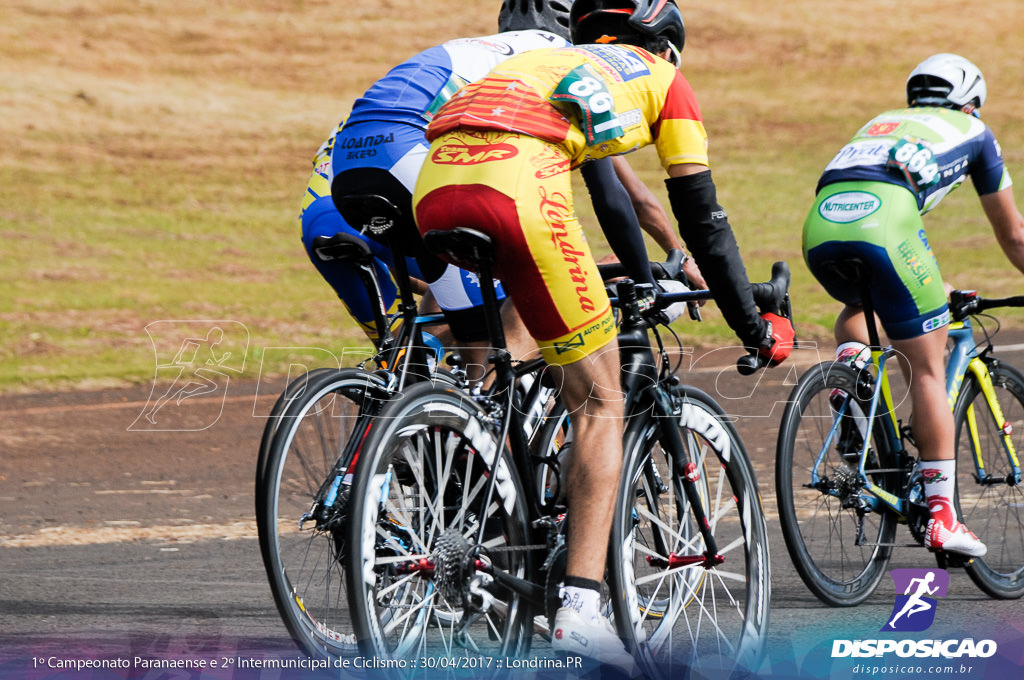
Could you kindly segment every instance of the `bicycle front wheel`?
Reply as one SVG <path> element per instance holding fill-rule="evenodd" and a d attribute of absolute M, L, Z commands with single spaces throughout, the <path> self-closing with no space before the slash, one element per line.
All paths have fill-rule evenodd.
<path fill-rule="evenodd" d="M 885 574 L 896 529 L 896 516 L 890 512 L 876 512 L 866 507 L 857 474 L 862 430 L 868 410 L 866 386 L 857 387 L 857 374 L 850 366 L 826 361 L 806 371 L 792 393 L 780 426 L 776 454 L 775 482 L 782 531 L 792 562 L 807 587 L 822 601 L 832 606 L 853 606 L 870 597 Z M 873 429 L 873 446 L 869 450 L 865 470 L 882 489 L 895 493 L 895 480 L 891 473 L 870 474 L 872 470 L 896 468 L 880 427 Z"/>
<path fill-rule="evenodd" d="M 513 657 L 527 650 L 528 605 L 522 595 L 508 585 L 511 579 L 523 581 L 530 575 L 525 492 L 507 450 L 487 424 L 487 416 L 464 391 L 424 383 L 413 386 L 381 413 L 362 447 L 354 485 L 348 537 L 348 586 L 354 624 L 362 653 L 379 659 L 412 660 L 444 658 L 447 663 L 461 664 L 460 657 Z"/>
<path fill-rule="evenodd" d="M 763 655 L 770 601 L 770 565 L 766 523 L 752 467 L 738 434 L 715 402 L 701 391 L 681 386 L 670 394 L 675 409 L 671 418 L 644 417 L 630 425 L 625 438 L 625 461 L 613 529 L 610 567 L 615 621 L 619 632 L 649 677 L 676 677 L 687 670 L 716 675 L 757 668 Z M 712 553 L 699 530 L 691 498 L 696 497 L 717 546 Z M 676 427 L 687 463 L 674 454 L 663 427 Z M 684 487 L 687 479 L 693 483 L 696 495 L 687 497 Z"/>
<path fill-rule="evenodd" d="M 1017 481 L 1004 436 L 1010 439 L 1013 450 L 1020 451 L 1024 446 L 1024 379 L 1016 369 L 1004 364 L 989 362 L 989 368 L 1002 418 L 997 421 L 976 379 L 966 380 L 954 410 L 957 469 L 955 507 L 962 521 L 986 543 L 988 550 L 984 557 L 973 559 L 964 569 L 980 589 L 996 599 L 1016 599 L 1024 595 L 1024 487 Z"/>
<path fill-rule="evenodd" d="M 378 406 L 384 390 L 380 380 L 362 369 L 349 368 L 311 374 L 300 392 L 289 392 L 290 402 L 276 417 L 276 427 L 264 449 L 265 459 L 260 461 L 256 490 L 257 525 L 262 556 L 277 608 L 292 637 L 309 655 L 329 659 L 355 655 L 357 649 L 347 602 L 341 557 L 345 550 L 342 529 L 347 511 L 345 492 L 339 485 L 331 492 L 335 480 L 345 473 L 348 462 L 342 460 L 349 439 L 366 420 L 367 411 Z"/>

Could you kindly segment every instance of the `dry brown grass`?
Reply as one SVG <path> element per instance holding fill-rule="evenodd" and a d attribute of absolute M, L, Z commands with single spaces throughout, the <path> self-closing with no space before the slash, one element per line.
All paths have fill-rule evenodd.
<path fill-rule="evenodd" d="M 0 296 L 0 370 L 0 384 L 61 379 L 66 370 L 49 370 L 55 353 L 81 361 L 101 343 L 134 347 L 132 357 L 98 361 L 95 372 L 145 380 L 152 362 L 142 328 L 149 320 L 207 313 L 250 323 L 258 342 L 314 343 L 327 336 L 350 342 L 358 337 L 299 249 L 294 219 L 313 152 L 357 95 L 393 64 L 446 38 L 494 31 L 498 0 L 345 0 L 221 0 L 8 0 L 0 13 L 0 244 L 0 285 L 13 293 Z M 968 6 L 953 0 L 767 3 L 756 0 L 727 0 L 718 4 L 682 2 L 689 32 L 684 69 L 698 93 L 712 140 L 712 158 L 719 187 L 755 275 L 776 257 L 792 261 L 809 332 L 822 332 L 828 311 L 812 281 L 801 271 L 797 233 L 818 172 L 837 147 L 873 112 L 899 104 L 907 70 L 932 51 L 957 51 L 977 61 L 988 78 L 992 98 L 984 113 L 1001 138 L 1011 169 L 1024 178 L 1024 73 L 1019 53 L 1024 17 L 1017 0 L 993 0 Z M 968 195 L 943 217 L 930 218 L 934 233 L 972 243 L 986 233 L 975 203 Z M 983 249 L 962 260 L 963 267 L 995 269 L 994 279 L 1015 287 L 1020 281 L 1002 260 L 991 264 Z M 660 195 L 660 172 L 651 155 L 640 155 L 636 164 Z M 942 258 L 943 239 L 932 238 Z"/>

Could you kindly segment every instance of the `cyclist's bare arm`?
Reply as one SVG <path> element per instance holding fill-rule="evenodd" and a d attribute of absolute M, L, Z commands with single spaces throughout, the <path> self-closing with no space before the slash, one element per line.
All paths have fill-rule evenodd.
<path fill-rule="evenodd" d="M 1016 205 L 1011 186 L 994 193 L 981 196 L 980 200 L 985 213 L 994 231 L 997 240 L 1010 262 L 1020 271 L 1024 273 L 1024 219 Z"/>
<path fill-rule="evenodd" d="M 641 226 L 666 253 L 675 249 L 682 250 L 683 246 L 676 233 L 665 210 L 653 193 L 637 175 L 628 162 L 625 156 L 615 156 L 612 160 L 616 174 L 628 193 Z"/>
<path fill-rule="evenodd" d="M 663 206 L 646 184 L 638 177 L 624 156 L 615 156 L 612 160 L 617 176 L 628 192 L 639 222 L 642 229 L 651 236 L 660 247 L 667 253 L 673 250 L 685 250 Z M 694 289 L 706 289 L 707 285 L 695 261 L 691 258 L 683 265 L 683 270 Z"/>

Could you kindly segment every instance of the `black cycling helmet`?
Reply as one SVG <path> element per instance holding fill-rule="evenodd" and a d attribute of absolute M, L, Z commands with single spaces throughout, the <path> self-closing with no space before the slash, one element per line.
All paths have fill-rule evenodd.
<path fill-rule="evenodd" d="M 665 39 L 677 53 L 682 51 L 685 41 L 685 27 L 680 11 L 674 0 L 575 0 L 570 13 L 573 43 L 586 44 L 598 42 L 618 42 L 643 46 L 659 39 Z"/>
<path fill-rule="evenodd" d="M 570 41 L 570 6 L 573 0 L 503 0 L 498 19 L 498 28 L 499 32 L 536 29 L 548 31 Z"/>

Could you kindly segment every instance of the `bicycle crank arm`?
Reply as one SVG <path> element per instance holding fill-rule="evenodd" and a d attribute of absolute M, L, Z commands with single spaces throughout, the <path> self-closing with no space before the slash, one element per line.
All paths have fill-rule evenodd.
<path fill-rule="evenodd" d="M 545 594 L 545 588 L 527 580 L 512 575 L 478 561 L 477 568 L 486 573 L 494 579 L 495 584 L 513 591 L 526 598 L 531 602 L 536 604 L 544 602 Z"/>

